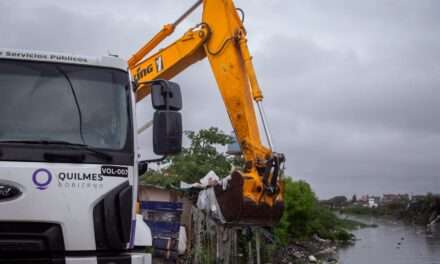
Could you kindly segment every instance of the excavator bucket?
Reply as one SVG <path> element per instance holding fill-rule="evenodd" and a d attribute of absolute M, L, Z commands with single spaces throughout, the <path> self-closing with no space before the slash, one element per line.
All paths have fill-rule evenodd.
<path fill-rule="evenodd" d="M 234 171 L 231 176 L 232 177 L 225 191 L 220 184 L 214 187 L 214 191 L 223 216 L 227 224 L 238 225 L 272 226 L 278 222 L 282 216 L 284 208 L 284 204 L 282 198 L 282 192 L 280 191 L 272 195 L 266 194 L 265 200 L 270 199 L 273 201 L 272 205 L 262 201 L 258 203 L 248 198 L 244 194 L 244 181 L 247 180 L 239 171 Z"/>

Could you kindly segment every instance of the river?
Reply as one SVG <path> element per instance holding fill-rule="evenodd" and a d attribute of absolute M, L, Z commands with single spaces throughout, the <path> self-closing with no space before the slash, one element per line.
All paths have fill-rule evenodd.
<path fill-rule="evenodd" d="M 388 220 L 369 217 L 356 218 L 355 219 L 369 224 L 377 224 L 378 228 L 363 228 L 352 232 L 358 240 L 355 245 L 345 248 L 339 250 L 339 258 L 341 264 L 440 264 L 440 232 L 437 232 L 433 235 L 427 235 L 423 227 L 403 224 L 404 223 Z"/>

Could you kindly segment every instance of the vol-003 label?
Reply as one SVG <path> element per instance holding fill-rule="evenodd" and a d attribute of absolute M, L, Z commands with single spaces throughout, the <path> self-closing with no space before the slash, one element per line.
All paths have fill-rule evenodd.
<path fill-rule="evenodd" d="M 128 177 L 128 169 L 127 167 L 113 166 L 102 166 L 101 169 L 101 173 L 103 176 L 120 177 Z"/>

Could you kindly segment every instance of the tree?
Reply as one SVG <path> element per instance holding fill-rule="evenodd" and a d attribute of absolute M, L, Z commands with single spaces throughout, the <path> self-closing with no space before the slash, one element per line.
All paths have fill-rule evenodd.
<path fill-rule="evenodd" d="M 197 132 L 190 131 L 186 131 L 185 134 L 191 141 L 190 146 L 186 148 L 184 147 L 180 154 L 172 156 L 165 161 L 163 169 L 155 170 L 149 170 L 142 178 L 143 182 L 160 185 L 175 185 L 182 181 L 191 183 L 196 182 L 210 171 L 214 171 L 219 177 L 226 177 L 230 172 L 235 159 L 228 157 L 217 149 L 222 146 L 232 143 L 232 137 L 225 134 L 217 128 L 213 127 L 208 129 L 203 129 Z"/>
<path fill-rule="evenodd" d="M 288 177 L 285 181 L 285 207 L 283 216 L 276 229 L 276 236 L 282 241 L 286 242 L 290 238 L 302 238 L 307 237 L 310 233 L 310 224 L 313 219 L 315 209 L 317 205 L 317 199 L 309 184 L 303 181 L 294 182 Z"/>
<path fill-rule="evenodd" d="M 352 197 L 352 198 L 351 202 L 354 203 L 358 202 L 357 201 L 357 197 L 355 193 Z"/>
<path fill-rule="evenodd" d="M 327 201 L 331 204 L 332 204 L 333 207 L 339 207 L 343 206 L 347 204 L 348 200 L 346 196 L 336 196 L 332 198 Z"/>
<path fill-rule="evenodd" d="M 339 219 L 329 210 L 320 206 L 315 194 L 309 184 L 303 181 L 294 181 L 287 177 L 285 180 L 285 206 L 284 213 L 279 224 L 275 227 L 275 233 L 279 242 L 283 243 L 287 243 L 291 240 L 300 239 L 305 239 L 309 238 L 315 234 L 323 238 L 334 240 L 348 241 L 352 237 L 345 229 L 345 222 Z M 341 196 L 339 199 L 343 200 Z"/>

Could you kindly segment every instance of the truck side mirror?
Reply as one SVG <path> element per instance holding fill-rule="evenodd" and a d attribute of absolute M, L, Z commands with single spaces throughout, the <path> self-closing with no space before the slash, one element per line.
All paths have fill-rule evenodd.
<path fill-rule="evenodd" d="M 164 80 L 156 80 L 151 85 L 151 93 L 152 103 L 153 107 L 157 110 L 169 110 L 178 111 L 182 109 L 182 98 L 180 88 L 177 83 L 171 82 Z"/>
<path fill-rule="evenodd" d="M 153 149 L 155 154 L 160 155 L 170 155 L 179 153 L 182 148 L 182 117 L 180 112 L 178 112 L 182 107 L 182 99 L 179 85 L 176 83 L 163 80 L 156 80 L 151 85 L 151 90 L 152 104 L 156 111 L 154 115 L 153 126 Z"/>
<path fill-rule="evenodd" d="M 180 112 L 165 110 L 159 110 L 154 113 L 153 138 L 153 149 L 155 154 L 160 155 L 167 155 L 176 154 L 180 152 L 182 148 L 182 118 Z"/>

